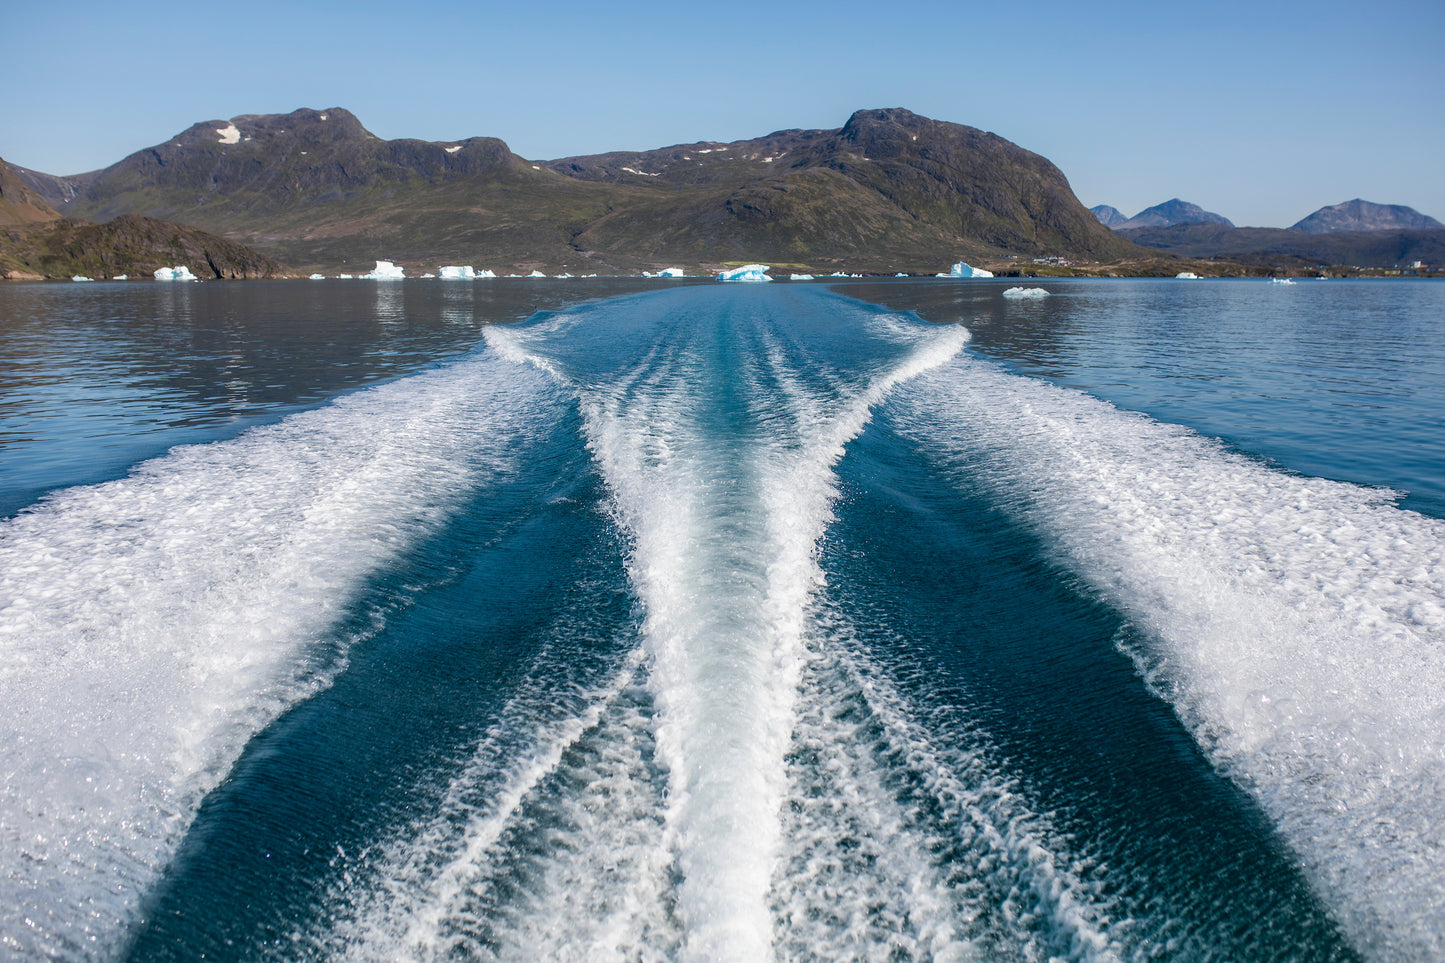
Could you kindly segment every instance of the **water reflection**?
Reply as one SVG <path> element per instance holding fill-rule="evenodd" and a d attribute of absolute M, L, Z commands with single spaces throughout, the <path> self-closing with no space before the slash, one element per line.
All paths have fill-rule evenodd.
<path fill-rule="evenodd" d="M 190 284 L 96 283 L 88 285 L 0 284 L 0 516 L 12 514 L 49 490 L 116 477 L 137 462 L 179 444 L 216 440 L 373 382 L 401 375 L 475 347 L 483 324 L 524 318 L 540 310 L 647 289 L 656 282 L 618 279 L 575 281 L 390 282 L 263 282 Z"/>
<path fill-rule="evenodd" d="M 917 314 L 933 322 L 962 322 L 972 333 L 970 349 L 1024 374 L 1048 378 L 1166 421 L 1184 424 L 1299 472 L 1406 491 L 1405 507 L 1445 517 L 1445 287 L 1426 281 L 1320 281 L 1279 287 L 1260 280 L 1221 281 L 1041 279 L 1026 282 L 1050 291 L 1050 297 L 1029 301 L 1003 298 L 1002 292 L 1018 280 L 858 283 L 836 284 L 840 293 Z"/>

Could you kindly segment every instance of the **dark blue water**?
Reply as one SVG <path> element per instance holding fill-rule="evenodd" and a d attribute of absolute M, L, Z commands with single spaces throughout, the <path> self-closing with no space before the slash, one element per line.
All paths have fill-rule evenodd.
<path fill-rule="evenodd" d="M 1431 959 L 1440 955 L 1445 861 L 1439 840 L 1445 678 L 1445 529 L 1422 512 L 1441 491 L 1438 338 L 1442 297 L 1426 284 L 1282 288 L 1310 306 L 1249 310 L 1270 287 L 1180 282 L 1073 282 L 1038 302 L 1004 299 L 1005 284 L 671 285 L 644 292 L 532 282 L 221 286 L 0 288 L 12 339 L 4 488 L 15 515 L 0 534 L 0 691 L 12 717 L 0 761 L 0 861 L 6 953 L 74 959 L 588 958 L 663 959 Z M 104 314 L 126 320 L 127 335 L 105 340 Z"/>

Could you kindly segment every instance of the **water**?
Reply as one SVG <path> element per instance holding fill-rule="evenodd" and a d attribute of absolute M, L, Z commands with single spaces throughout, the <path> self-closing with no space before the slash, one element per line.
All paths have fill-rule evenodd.
<path fill-rule="evenodd" d="M 1428 284 L 1217 285 L 1198 282 L 1049 282 L 1051 297 L 1021 304 L 978 282 L 745 286 L 529 282 L 233 285 L 0 288 L 6 371 L 3 487 L 12 516 L 0 530 L 0 693 L 9 731 L 0 755 L 0 942 L 11 956 L 74 959 L 1436 959 L 1444 953 L 1445 857 L 1437 831 L 1445 792 L 1445 581 L 1439 391 L 1444 297 Z"/>

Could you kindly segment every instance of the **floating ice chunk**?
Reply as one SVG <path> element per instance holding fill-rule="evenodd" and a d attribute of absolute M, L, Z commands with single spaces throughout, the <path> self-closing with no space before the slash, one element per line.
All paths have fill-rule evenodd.
<path fill-rule="evenodd" d="M 226 127 L 214 129 L 219 136 L 219 143 L 225 145 L 232 145 L 238 143 L 241 138 L 240 132 L 233 122 Z"/>
<path fill-rule="evenodd" d="M 811 274 L 802 273 L 804 274 L 794 273 L 789 276 L 791 280 L 803 281 L 808 280 L 813 280 L 814 276 Z"/>
<path fill-rule="evenodd" d="M 88 282 L 94 280 L 91 278 L 86 276 L 80 275 L 75 275 L 70 279 L 74 282 Z"/>
<path fill-rule="evenodd" d="M 1176 279 L 1198 279 L 1198 275 L 1192 272 L 1184 271 L 1175 275 Z"/>
<path fill-rule="evenodd" d="M 360 276 L 364 279 L 381 280 L 404 279 L 404 270 L 392 262 L 383 260 L 377 260 L 373 271 Z"/>
<path fill-rule="evenodd" d="M 318 273 L 309 275 L 309 280 L 320 280 L 325 279 L 325 275 Z"/>
<path fill-rule="evenodd" d="M 1292 279 L 1285 277 L 1273 277 L 1270 279 L 1272 284 L 1288 285 L 1292 285 L 1295 283 Z"/>
<path fill-rule="evenodd" d="M 992 272 L 971 266 L 965 262 L 960 261 L 952 265 L 949 272 L 936 275 L 937 277 L 956 278 L 993 278 Z"/>
<path fill-rule="evenodd" d="M 498 276 L 490 269 L 484 269 L 478 272 L 474 275 L 479 279 L 484 278 L 493 279 Z"/>
<path fill-rule="evenodd" d="M 194 281 L 198 279 L 192 274 L 188 267 L 184 265 L 173 267 L 163 267 L 155 270 L 154 277 L 156 281 Z"/>
<path fill-rule="evenodd" d="M 116 276 L 111 280 L 119 281 L 123 281 L 128 280 L 128 274 L 124 274 Z"/>
<path fill-rule="evenodd" d="M 354 275 L 342 273 L 337 276 L 338 279 L 353 279 Z"/>
<path fill-rule="evenodd" d="M 751 264 L 720 272 L 716 278 L 720 281 L 764 282 L 772 280 L 767 274 L 769 266 L 758 264 Z"/>
<path fill-rule="evenodd" d="M 1044 289 L 1035 287 L 1030 288 L 1018 287 L 1012 287 L 1007 289 L 1003 292 L 1003 296 L 1007 298 L 1041 298 L 1049 296 L 1049 292 Z"/>
<path fill-rule="evenodd" d="M 455 266 L 449 265 L 438 268 L 438 276 L 442 279 L 474 279 L 478 276 L 475 270 L 472 266 Z"/>
<path fill-rule="evenodd" d="M 525 277 L 534 278 L 544 278 L 548 276 L 539 270 L 535 269 Z"/>
<path fill-rule="evenodd" d="M 898 277 L 907 277 L 908 275 L 904 272 L 898 272 L 893 276 Z"/>
<path fill-rule="evenodd" d="M 682 268 L 671 267 L 658 272 L 657 277 L 670 278 L 681 278 L 686 276 Z"/>

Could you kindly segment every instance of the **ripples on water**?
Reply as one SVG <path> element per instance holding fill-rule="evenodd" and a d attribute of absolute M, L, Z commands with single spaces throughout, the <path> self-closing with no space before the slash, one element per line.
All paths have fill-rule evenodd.
<path fill-rule="evenodd" d="M 1438 348 L 1413 348 L 1441 323 L 1433 287 L 1408 285 L 1279 288 L 1198 282 L 1048 283 L 1050 298 L 1009 302 L 998 283 L 845 284 L 841 293 L 967 324 L 932 326 L 805 285 L 677 287 L 480 331 L 483 310 L 507 317 L 579 290 L 534 282 L 286 285 L 3 289 L 10 367 L 34 385 L 1 401 L 19 458 L 1 490 L 16 503 L 61 488 L 0 531 L 0 699 L 15 709 L 0 760 L 0 899 L 20 910 L 0 931 L 7 952 L 75 959 L 309 958 L 1428 959 L 1438 957 L 1445 863 L 1434 829 L 1441 817 L 1445 536 L 1439 521 L 1396 508 L 1393 495 L 1282 469 L 1404 487 L 1427 510 L 1441 479 Z M 160 440 L 200 442 L 117 475 Z M 86 350 L 112 309 L 131 333 Z M 57 414 L 70 403 L 113 426 L 99 433 Z M 1401 384 L 1432 379 L 1411 418 Z M 241 387 L 217 392 L 214 376 L 230 364 Z"/>

